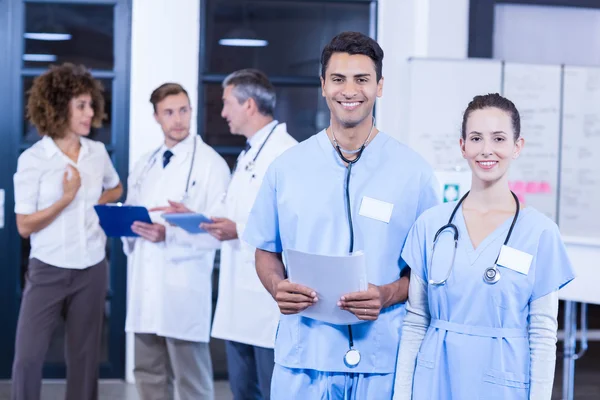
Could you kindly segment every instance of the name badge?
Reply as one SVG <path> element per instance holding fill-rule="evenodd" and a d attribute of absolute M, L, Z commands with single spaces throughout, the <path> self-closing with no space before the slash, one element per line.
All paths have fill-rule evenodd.
<path fill-rule="evenodd" d="M 362 200 L 361 205 L 359 211 L 359 215 L 380 221 L 385 223 L 389 223 L 392 213 L 394 205 L 383 201 L 364 196 Z"/>
<path fill-rule="evenodd" d="M 529 254 L 513 248 L 503 245 L 501 249 L 499 258 L 497 264 L 501 266 L 515 271 L 528 276 L 529 269 L 533 258 L 533 256 Z"/>

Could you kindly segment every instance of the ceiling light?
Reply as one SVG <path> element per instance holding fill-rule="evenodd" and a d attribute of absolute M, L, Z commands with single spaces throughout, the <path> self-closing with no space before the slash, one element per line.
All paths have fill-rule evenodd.
<path fill-rule="evenodd" d="M 42 32 L 36 33 L 31 32 L 23 34 L 26 39 L 45 41 L 64 41 L 71 40 L 72 36 L 71 34 L 63 33 L 46 33 Z"/>
<path fill-rule="evenodd" d="M 249 29 L 245 28 L 238 28 L 231 31 L 223 38 L 219 40 L 219 44 L 223 46 L 251 47 L 263 47 L 268 46 L 268 41 L 260 38 L 258 36 L 255 32 Z"/>
<path fill-rule="evenodd" d="M 40 62 L 53 62 L 57 60 L 57 56 L 52 54 L 24 54 L 23 56 L 23 60 L 25 61 Z"/>

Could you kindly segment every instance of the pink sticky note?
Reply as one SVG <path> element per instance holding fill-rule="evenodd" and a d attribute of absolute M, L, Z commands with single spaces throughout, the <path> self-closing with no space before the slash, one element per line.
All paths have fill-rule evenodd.
<path fill-rule="evenodd" d="M 521 192 L 525 191 L 525 183 L 522 181 L 515 181 L 511 183 L 509 183 L 509 187 L 515 192 Z"/>
<path fill-rule="evenodd" d="M 526 193 L 534 194 L 539 193 L 540 193 L 540 186 L 539 182 L 531 181 L 533 182 L 527 182 L 526 189 L 525 188 Z"/>
<path fill-rule="evenodd" d="M 540 193 L 550 193 L 552 192 L 551 187 L 549 183 L 545 181 L 542 181 L 540 184 L 539 191 L 540 189 Z"/>

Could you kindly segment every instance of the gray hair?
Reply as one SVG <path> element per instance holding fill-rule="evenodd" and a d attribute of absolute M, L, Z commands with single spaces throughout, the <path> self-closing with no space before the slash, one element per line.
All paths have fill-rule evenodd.
<path fill-rule="evenodd" d="M 264 115 L 273 116 L 276 103 L 276 97 L 275 88 L 264 73 L 255 69 L 243 69 L 232 73 L 225 78 L 221 87 L 233 86 L 233 93 L 240 104 L 252 98 L 257 105 L 259 112 Z"/>

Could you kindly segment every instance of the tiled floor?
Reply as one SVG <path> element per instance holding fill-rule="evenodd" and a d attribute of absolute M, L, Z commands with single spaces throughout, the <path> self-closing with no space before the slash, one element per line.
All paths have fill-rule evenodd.
<path fill-rule="evenodd" d="M 597 367 L 595 371 L 583 370 L 578 371 L 576 378 L 576 383 L 574 400 L 596 400 L 600 399 L 600 372 Z M 100 396 L 99 400 L 139 400 L 134 386 L 120 381 L 102 381 L 100 384 Z M 44 383 L 42 394 L 42 400 L 64 400 L 64 383 L 60 381 L 48 381 Z M 234 400 L 227 381 L 217 381 L 215 384 L 216 400 Z M 0 381 L 0 400 L 6 400 L 10 399 L 10 381 Z M 555 382 L 555 388 L 552 400 L 561 400 L 561 371 L 557 369 L 557 376 Z"/>
<path fill-rule="evenodd" d="M 99 400 L 139 400 L 136 390 L 134 386 L 120 381 L 101 381 L 100 386 L 100 395 Z M 42 391 L 42 400 L 64 400 L 64 393 L 65 387 L 63 382 L 59 381 L 48 381 L 44 383 Z M 227 381 L 215 381 L 215 389 L 216 395 L 215 400 L 232 400 L 233 398 Z M 0 381 L 0 400 L 6 400 L 10 399 L 10 382 L 6 381 Z"/>
<path fill-rule="evenodd" d="M 576 365 L 575 388 L 574 400 L 600 400 L 600 342 L 591 342 L 587 353 Z M 100 400 L 139 400 L 134 386 L 125 383 L 121 381 L 101 381 Z M 42 400 L 64 400 L 64 383 L 60 381 L 44 381 Z M 233 400 L 227 381 L 220 380 L 215 382 L 216 400 Z M 553 400 L 562 400 L 562 358 L 557 363 Z M 10 381 L 0 381 L 0 400 L 8 400 L 10 395 Z"/>

